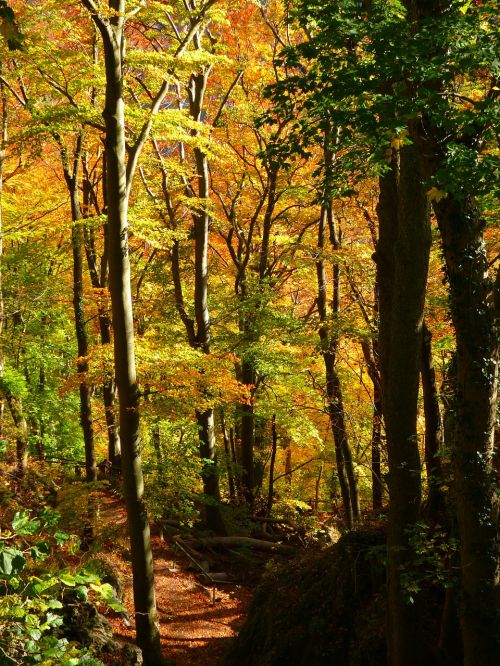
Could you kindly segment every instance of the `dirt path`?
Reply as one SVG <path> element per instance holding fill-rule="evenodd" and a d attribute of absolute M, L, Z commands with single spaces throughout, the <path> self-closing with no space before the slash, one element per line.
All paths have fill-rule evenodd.
<path fill-rule="evenodd" d="M 162 648 L 165 656 L 175 661 L 176 666 L 220 666 L 229 641 L 241 625 L 251 596 L 250 590 L 232 584 L 216 588 L 215 603 L 210 599 L 210 591 L 203 588 L 198 582 L 194 574 L 188 571 L 189 561 L 181 552 L 175 551 L 168 542 L 154 536 L 152 540 L 155 565 L 155 584 L 161 635 Z M 99 535 L 106 547 L 106 558 L 117 573 L 125 588 L 124 604 L 133 619 L 132 582 L 126 531 L 126 514 L 121 500 L 113 496 L 102 499 L 100 512 Z M 120 617 L 109 617 L 117 639 L 133 640 L 134 632 L 133 626 L 128 628 Z"/>

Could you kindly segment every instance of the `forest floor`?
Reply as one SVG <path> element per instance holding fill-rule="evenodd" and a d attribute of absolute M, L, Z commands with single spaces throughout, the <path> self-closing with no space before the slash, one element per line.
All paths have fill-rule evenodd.
<path fill-rule="evenodd" d="M 212 601 L 212 589 L 201 585 L 191 568 L 189 559 L 166 536 L 165 540 L 154 534 L 152 540 L 155 568 L 155 585 L 163 654 L 178 666 L 217 666 L 221 664 L 229 642 L 243 623 L 252 594 L 248 587 L 233 584 L 219 585 L 215 590 L 215 602 Z M 103 555 L 118 576 L 124 588 L 124 604 L 133 624 L 133 603 L 131 566 L 129 555 L 125 508 L 121 499 L 113 495 L 106 495 L 100 499 L 100 514 L 96 537 L 104 546 Z M 116 615 L 107 617 L 112 624 L 115 637 L 123 641 L 134 641 L 134 626 L 127 627 L 122 618 Z"/>

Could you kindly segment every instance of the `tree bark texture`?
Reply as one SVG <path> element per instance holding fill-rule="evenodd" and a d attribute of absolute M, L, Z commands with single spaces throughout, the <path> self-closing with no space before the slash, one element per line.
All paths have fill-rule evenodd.
<path fill-rule="evenodd" d="M 454 397 L 454 449 L 453 453 L 454 495 L 457 511 L 460 541 L 462 595 L 460 611 L 466 666 L 485 666 L 496 661 L 500 655 L 500 604 L 498 530 L 499 490 L 493 462 L 494 450 L 494 428 L 496 420 L 498 373 L 498 315 L 493 304 L 493 286 L 488 271 L 488 264 L 482 236 L 482 223 L 472 201 L 456 202 L 450 197 L 436 206 L 436 214 L 442 238 L 443 250 L 450 287 L 450 303 L 457 344 L 456 365 L 456 393 Z"/>
<path fill-rule="evenodd" d="M 390 666 L 421 666 L 424 662 L 418 622 L 418 604 L 411 604 L 404 583 L 405 568 L 411 566 L 410 533 L 418 520 L 421 496 L 420 461 L 417 436 L 417 407 L 423 313 L 431 238 L 427 199 L 420 175 L 416 154 L 412 145 L 401 149 L 398 181 L 395 159 L 389 172 L 381 178 L 378 211 L 380 232 L 376 255 L 380 293 L 380 326 L 379 349 L 381 362 L 384 417 L 386 428 L 389 471 L 388 590 L 388 653 Z"/>
<path fill-rule="evenodd" d="M 494 432 L 497 404 L 499 341 L 500 275 L 497 271 L 496 290 L 490 271 L 483 238 L 485 224 L 475 204 L 473 192 L 449 192 L 450 188 L 438 180 L 443 170 L 447 170 L 447 147 L 450 142 L 478 150 L 481 144 L 481 123 L 462 134 L 462 128 L 446 129 L 422 112 L 421 118 L 411 126 L 410 136 L 418 148 L 421 167 L 427 179 L 433 178 L 447 195 L 433 205 L 439 228 L 450 293 L 450 309 L 456 336 L 456 358 L 455 393 L 452 406 L 454 412 L 453 441 L 454 498 L 457 511 L 461 564 L 461 597 L 460 612 L 465 666 L 485 666 L 498 662 L 500 655 L 500 565 L 498 532 L 499 494 L 498 478 L 494 468 Z M 461 11 L 443 0 L 407 0 L 405 4 L 415 33 L 425 25 L 446 26 L 449 11 Z M 446 81 L 436 78 L 420 83 L 422 92 L 428 89 L 448 94 Z M 443 51 L 447 45 L 440 44 L 439 48 Z"/>
<path fill-rule="evenodd" d="M 106 95 L 103 116 L 105 123 L 106 179 L 109 239 L 109 275 L 111 295 L 115 368 L 120 407 L 120 436 L 122 448 L 122 472 L 131 548 L 136 631 L 137 642 L 143 653 L 146 666 L 159 666 L 162 662 L 155 598 L 153 563 L 149 524 L 143 496 L 144 487 L 141 462 L 139 420 L 139 392 L 136 375 L 130 268 L 128 245 L 128 196 L 130 183 L 127 179 L 123 85 L 123 61 L 125 49 L 124 24 L 125 0 L 109 0 L 110 18 L 102 17 L 91 0 L 81 0 L 90 12 L 103 40 L 106 77 Z"/>

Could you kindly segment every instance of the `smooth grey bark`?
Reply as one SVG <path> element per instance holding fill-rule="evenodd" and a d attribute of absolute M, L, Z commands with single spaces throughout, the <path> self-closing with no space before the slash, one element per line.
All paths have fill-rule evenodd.
<path fill-rule="evenodd" d="M 419 518 L 421 495 L 420 462 L 417 431 L 417 408 L 423 314 L 431 237 L 428 205 L 414 146 L 406 146 L 400 151 L 399 178 L 394 159 L 390 171 L 381 178 L 378 212 L 380 232 L 376 255 L 380 293 L 380 324 L 379 347 L 381 362 L 384 418 L 386 427 L 389 472 L 388 476 L 389 498 L 388 559 L 388 654 L 390 666 L 421 666 L 425 663 L 419 626 L 418 603 L 409 603 L 410 592 L 404 588 L 405 568 L 411 566 L 410 535 Z"/>
<path fill-rule="evenodd" d="M 131 547 L 136 633 L 136 638 L 147 666 L 159 666 L 162 662 L 154 586 L 154 575 L 149 524 L 143 496 L 144 487 L 141 462 L 139 421 L 140 417 L 139 392 L 136 373 L 134 332 L 128 244 L 128 202 L 131 184 L 138 158 L 151 126 L 151 118 L 145 123 L 133 148 L 126 160 L 126 148 L 123 85 L 123 67 L 125 51 L 124 29 L 126 5 L 125 0 L 109 0 L 110 18 L 103 17 L 92 0 L 82 0 L 82 4 L 88 9 L 102 37 L 106 78 L 106 94 L 103 114 L 105 128 L 107 212 L 109 236 L 109 277 L 111 296 L 115 369 L 119 400 L 122 473 Z M 151 108 L 151 116 L 158 110 L 164 95 L 163 86 Z"/>

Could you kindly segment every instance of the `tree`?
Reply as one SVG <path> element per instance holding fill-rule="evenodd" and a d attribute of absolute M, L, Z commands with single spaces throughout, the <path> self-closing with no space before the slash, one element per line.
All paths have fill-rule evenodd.
<path fill-rule="evenodd" d="M 146 121 L 126 161 L 126 145 L 123 88 L 123 76 L 125 49 L 125 37 L 124 33 L 126 4 L 123 0 L 109 0 L 108 6 L 109 16 L 102 14 L 92 0 L 82 0 L 82 4 L 87 8 L 102 37 L 106 78 L 106 99 L 103 114 L 105 129 L 107 207 L 109 242 L 109 275 L 111 295 L 115 368 L 120 407 L 120 436 L 122 448 L 122 471 L 131 545 L 137 642 L 143 653 L 146 666 L 156 666 L 162 662 L 156 614 L 153 565 L 148 518 L 143 498 L 143 483 L 140 452 L 139 405 L 140 394 L 136 375 L 128 235 L 127 211 L 131 185 L 138 158 L 151 128 L 151 117 Z M 151 116 L 156 113 L 168 88 L 164 82 L 152 106 Z"/>
<path fill-rule="evenodd" d="M 489 41 L 494 30 L 495 12 L 493 5 L 487 2 L 461 6 L 455 3 L 450 14 L 446 3 L 437 0 L 429 2 L 405 2 L 415 51 L 422 63 L 430 56 L 435 69 L 425 67 L 408 85 L 418 101 L 419 118 L 410 125 L 410 135 L 417 148 L 422 171 L 435 190 L 433 206 L 440 232 L 450 294 L 450 309 L 456 337 L 457 384 L 454 399 L 455 418 L 454 443 L 454 493 L 460 536 L 461 573 L 461 622 L 466 666 L 492 664 L 500 654 L 499 618 L 500 610 L 498 531 L 498 485 L 494 468 L 494 429 L 497 405 L 498 367 L 499 272 L 493 282 L 484 243 L 486 219 L 478 198 L 490 188 L 493 165 L 487 157 L 481 160 L 481 151 L 491 137 L 498 89 Z M 466 82 L 480 76 L 484 92 L 470 110 L 459 107 L 454 87 L 459 79 Z M 433 109 L 434 100 L 440 100 L 439 108 Z"/>

